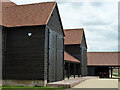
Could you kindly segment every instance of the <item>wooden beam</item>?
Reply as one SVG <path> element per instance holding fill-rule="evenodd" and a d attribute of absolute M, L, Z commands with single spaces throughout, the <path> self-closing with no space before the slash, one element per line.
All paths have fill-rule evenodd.
<path fill-rule="evenodd" d="M 80 77 L 80 69 L 81 71 L 80 66 L 82 64 L 77 64 L 79 65 L 78 68 L 79 66 L 78 70 L 79 68 L 78 73 L 78 77 Z"/>
<path fill-rule="evenodd" d="M 112 79 L 112 74 L 113 70 L 111 66 L 111 77 Z"/>
<path fill-rule="evenodd" d="M 70 63 L 68 63 L 68 80 L 70 76 Z"/>
<path fill-rule="evenodd" d="M 74 63 L 74 77 L 75 79 L 76 71 L 76 63 Z"/>

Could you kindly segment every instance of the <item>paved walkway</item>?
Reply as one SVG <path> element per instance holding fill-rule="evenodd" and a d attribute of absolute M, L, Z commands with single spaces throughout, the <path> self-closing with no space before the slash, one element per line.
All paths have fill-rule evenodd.
<path fill-rule="evenodd" d="M 118 80 L 116 79 L 103 79 L 95 78 L 91 78 L 93 79 L 86 80 L 86 81 L 79 84 L 73 87 L 74 88 L 118 88 Z"/>
<path fill-rule="evenodd" d="M 47 86 L 50 87 L 66 87 L 70 88 L 80 83 L 81 83 L 86 80 L 94 78 L 98 78 L 99 77 L 87 76 L 85 77 L 78 77 L 64 80 L 56 82 L 48 83 Z"/>

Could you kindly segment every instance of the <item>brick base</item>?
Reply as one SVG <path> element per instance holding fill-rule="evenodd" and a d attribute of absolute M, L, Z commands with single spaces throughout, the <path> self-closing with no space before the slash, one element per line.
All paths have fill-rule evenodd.
<path fill-rule="evenodd" d="M 41 86 L 42 87 L 46 85 L 45 81 L 41 80 L 3 80 L 2 82 L 2 86 L 30 86 L 28 87 Z"/>

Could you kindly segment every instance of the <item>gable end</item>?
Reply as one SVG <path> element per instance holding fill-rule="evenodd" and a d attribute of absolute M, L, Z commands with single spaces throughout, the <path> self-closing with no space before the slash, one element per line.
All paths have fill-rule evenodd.
<path fill-rule="evenodd" d="M 64 32 L 61 20 L 58 8 L 57 4 L 56 4 L 53 10 L 49 19 L 48 20 L 47 26 L 54 31 L 64 36 Z"/>

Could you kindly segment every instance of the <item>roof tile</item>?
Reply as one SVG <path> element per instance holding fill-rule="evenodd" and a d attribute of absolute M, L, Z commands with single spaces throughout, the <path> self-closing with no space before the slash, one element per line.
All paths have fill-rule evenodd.
<path fill-rule="evenodd" d="M 120 52 L 89 52 L 87 53 L 88 61 L 88 65 L 91 66 L 115 66 L 120 65 L 119 61 L 118 63 L 118 57 L 119 59 Z"/>
<path fill-rule="evenodd" d="M 56 4 L 56 2 L 44 2 L 42 3 L 29 4 L 25 5 L 19 5 L 5 8 L 5 10 L 3 14 L 2 23 L 3 26 L 11 27 L 20 26 L 24 26 L 39 25 L 46 25 L 51 14 Z"/>
<path fill-rule="evenodd" d="M 65 42 L 66 46 L 68 44 L 81 44 L 84 31 L 84 29 L 82 28 L 78 29 L 64 29 L 65 33 Z"/>

